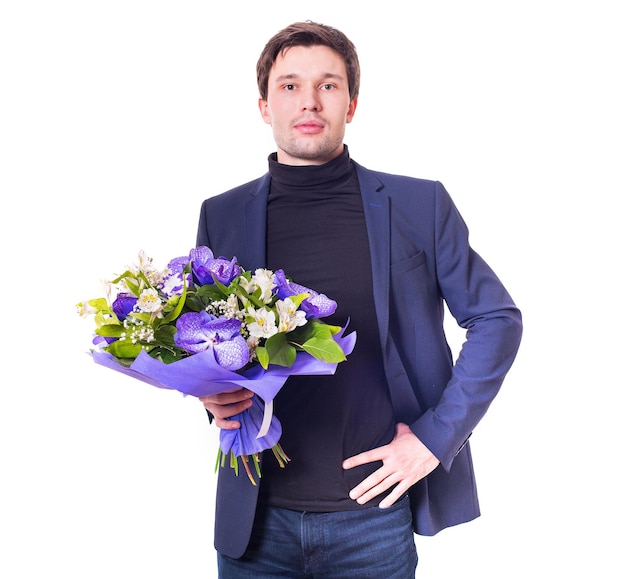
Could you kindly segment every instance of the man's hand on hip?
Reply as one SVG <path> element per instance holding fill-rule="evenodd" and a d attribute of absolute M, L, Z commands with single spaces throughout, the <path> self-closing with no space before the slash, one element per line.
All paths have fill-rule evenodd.
<path fill-rule="evenodd" d="M 405 423 L 397 423 L 395 438 L 388 444 L 359 454 L 343 461 L 343 468 L 348 469 L 371 462 L 382 461 L 383 465 L 349 492 L 349 496 L 360 504 L 364 504 L 392 487 L 396 485 L 389 495 L 382 500 L 378 507 L 383 508 L 391 506 L 414 484 L 426 476 L 438 466 L 439 461 L 430 451 L 415 435 Z"/>

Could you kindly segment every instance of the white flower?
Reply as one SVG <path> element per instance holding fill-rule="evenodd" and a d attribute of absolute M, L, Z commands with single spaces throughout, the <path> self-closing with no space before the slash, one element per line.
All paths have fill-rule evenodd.
<path fill-rule="evenodd" d="M 236 294 L 230 294 L 227 298 L 224 309 L 224 316 L 228 318 L 232 318 L 243 319 L 243 313 L 239 309 L 239 303 Z"/>
<path fill-rule="evenodd" d="M 268 338 L 277 333 L 278 331 L 276 324 L 274 311 L 263 308 L 256 310 L 251 305 L 247 311 L 248 316 L 255 320 L 246 324 L 250 335 L 259 338 Z"/>
<path fill-rule="evenodd" d="M 183 275 L 179 273 L 169 274 L 165 277 L 162 282 L 162 290 L 167 296 L 182 295 L 184 287 Z"/>
<path fill-rule="evenodd" d="M 88 300 L 83 301 L 77 304 L 77 310 L 78 314 L 82 317 L 86 317 L 90 315 L 95 315 L 99 310 L 90 305 Z"/>
<path fill-rule="evenodd" d="M 130 334 L 130 338 L 133 344 L 135 344 L 138 342 L 147 342 L 149 343 L 155 341 L 154 334 L 154 329 L 148 326 L 144 326 L 142 327 L 138 327 L 135 331 Z"/>
<path fill-rule="evenodd" d="M 304 325 L 307 323 L 305 312 L 297 309 L 295 304 L 290 298 L 285 300 L 278 300 L 275 305 L 279 317 L 278 324 L 278 328 L 279 332 L 288 332 L 292 331 L 297 327 Z"/>
<path fill-rule="evenodd" d="M 112 296 L 116 294 L 114 286 L 109 280 L 100 279 L 100 284 L 104 294 L 105 300 L 106 298 L 107 303 L 112 304 Z"/>
<path fill-rule="evenodd" d="M 252 336 L 247 336 L 246 341 L 248 348 L 250 357 L 250 361 L 253 361 L 257 359 L 256 353 L 256 349 L 259 345 L 259 338 Z"/>
<path fill-rule="evenodd" d="M 147 256 L 144 250 L 140 250 L 138 257 L 138 264 L 130 266 L 128 269 L 136 276 L 142 272 L 152 286 L 156 286 L 160 284 L 167 273 L 167 269 L 163 272 L 156 269 L 152 264 L 153 260 L 151 257 Z M 136 280 L 141 284 L 140 279 Z"/>
<path fill-rule="evenodd" d="M 248 280 L 245 276 L 241 275 L 238 279 L 237 277 L 237 282 L 245 292 L 249 294 L 253 293 L 256 288 L 256 285 L 253 279 Z"/>
<path fill-rule="evenodd" d="M 245 312 L 240 309 L 238 298 L 235 294 L 229 294 L 226 300 L 213 300 L 205 307 L 205 311 L 217 317 L 222 317 L 226 319 L 234 319 L 243 320 L 245 317 Z"/>
<path fill-rule="evenodd" d="M 138 299 L 137 305 L 140 310 L 144 312 L 156 312 L 162 307 L 162 303 L 157 291 L 152 288 L 147 288 L 149 289 L 144 289 Z"/>
<path fill-rule="evenodd" d="M 255 270 L 255 272 L 251 279 L 251 283 L 255 286 L 261 289 L 261 295 L 260 297 L 263 303 L 269 303 L 272 298 L 272 291 L 276 285 L 273 271 L 260 268 Z"/>

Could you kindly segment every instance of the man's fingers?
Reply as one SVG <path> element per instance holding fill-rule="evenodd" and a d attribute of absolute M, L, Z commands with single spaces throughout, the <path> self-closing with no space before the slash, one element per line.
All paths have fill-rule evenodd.
<path fill-rule="evenodd" d="M 223 429 L 230 430 L 240 428 L 241 425 L 239 421 L 229 420 L 228 419 L 246 410 L 252 406 L 252 402 L 253 392 L 244 388 L 239 388 L 234 390 L 199 398 L 199 399 L 214 418 L 216 426 Z"/>
<path fill-rule="evenodd" d="M 364 480 L 349 492 L 349 497 L 358 503 L 363 504 L 389 489 L 395 482 L 391 480 L 391 476 L 387 474 L 383 466 Z"/>
<path fill-rule="evenodd" d="M 244 411 L 252 406 L 252 402 L 249 398 L 240 402 L 225 404 L 219 404 L 212 402 L 204 402 L 205 408 L 217 419 L 225 419 L 236 415 Z"/>
<path fill-rule="evenodd" d="M 240 428 L 241 426 L 240 422 L 235 420 L 230 420 L 226 419 L 216 418 L 215 423 L 218 428 L 226 430 L 234 430 Z"/>
<path fill-rule="evenodd" d="M 378 447 L 380 448 L 373 449 L 348 458 L 342 464 L 343 468 L 347 470 L 361 465 L 381 460 L 384 458 L 384 453 L 381 449 L 385 447 Z"/>
<path fill-rule="evenodd" d="M 250 399 L 254 396 L 253 392 L 244 388 L 239 388 L 234 390 L 199 398 L 204 403 L 209 403 L 223 405 L 231 404 Z"/>

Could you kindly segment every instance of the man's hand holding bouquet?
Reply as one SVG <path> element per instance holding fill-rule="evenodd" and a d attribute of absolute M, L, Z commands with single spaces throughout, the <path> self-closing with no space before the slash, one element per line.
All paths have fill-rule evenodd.
<path fill-rule="evenodd" d="M 241 423 L 241 429 L 221 430 L 217 464 L 224 466 L 228 456 L 229 466 L 238 471 L 240 457 L 251 482 L 256 483 L 249 465 L 253 463 L 260 478 L 259 453 L 270 448 L 282 467 L 288 460 L 278 442 L 282 433 L 280 423 L 272 411 L 272 401 L 290 375 L 332 374 L 355 346 L 356 333 L 344 336 L 345 328 L 324 323 L 321 319 L 335 312 L 337 304 L 331 298 L 291 281 L 282 270 L 258 269 L 254 272 L 242 270 L 236 259 L 216 258 L 210 248 L 202 246 L 191 250 L 189 255 L 171 260 L 165 269 L 155 269 L 150 258 L 140 251 L 138 262 L 111 281 L 105 282 L 105 296 L 79 303 L 77 307 L 81 316 L 93 316 L 96 328 L 92 355 L 95 362 L 161 388 L 174 389 L 186 395 L 204 397 L 243 387 L 255 392 L 251 407 L 233 418 Z"/>

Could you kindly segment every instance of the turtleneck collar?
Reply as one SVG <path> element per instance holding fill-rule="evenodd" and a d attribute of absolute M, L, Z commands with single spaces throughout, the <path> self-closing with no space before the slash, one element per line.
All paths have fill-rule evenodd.
<path fill-rule="evenodd" d="M 321 165 L 313 165 L 295 166 L 282 164 L 277 161 L 277 154 L 273 153 L 268 157 L 269 169 L 269 173 L 273 182 L 291 187 L 305 187 L 309 189 L 321 187 L 327 188 L 330 184 L 342 181 L 351 176 L 353 170 L 347 145 L 344 145 L 344 149 L 341 155 L 330 161 Z"/>

